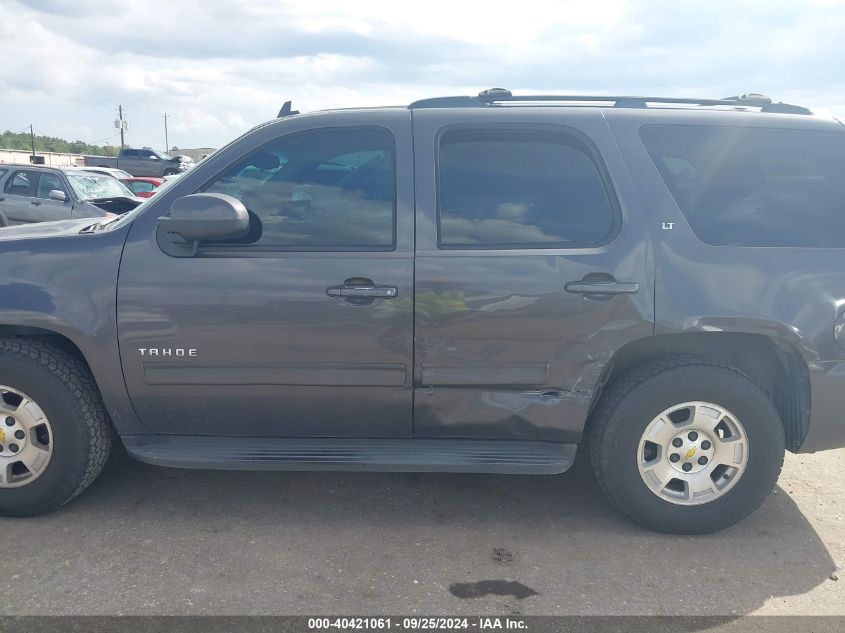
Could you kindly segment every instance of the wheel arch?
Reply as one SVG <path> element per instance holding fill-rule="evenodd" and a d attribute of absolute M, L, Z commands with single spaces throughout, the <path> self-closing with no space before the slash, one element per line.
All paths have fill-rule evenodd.
<path fill-rule="evenodd" d="M 661 357 L 689 354 L 721 360 L 737 368 L 752 378 L 769 396 L 779 413 L 784 427 L 787 449 L 793 453 L 799 450 L 808 432 L 810 420 L 810 383 L 808 367 L 797 348 L 787 341 L 762 334 L 731 332 L 688 332 L 657 335 L 632 341 L 618 350 L 603 369 L 589 407 L 587 426 L 605 387 L 636 365 Z"/>
<path fill-rule="evenodd" d="M 76 357 L 83 362 L 97 382 L 94 372 L 88 360 L 76 342 L 66 335 L 53 330 L 40 327 L 31 326 L 0 324 L 0 339 L 13 338 L 21 338 L 36 339 L 50 343 L 68 352 Z"/>
<path fill-rule="evenodd" d="M 122 434 L 143 432 L 128 402 L 120 402 L 120 394 L 108 389 L 114 381 L 109 382 L 103 374 L 104 368 L 99 368 L 94 365 L 78 341 L 74 339 L 71 332 L 39 326 L 4 324 L 0 324 L 0 338 L 17 338 L 34 339 L 49 343 L 71 354 L 80 360 L 90 372 L 102 399 L 108 416 L 118 433 Z M 119 378 L 120 385 L 125 389 L 121 374 Z"/>

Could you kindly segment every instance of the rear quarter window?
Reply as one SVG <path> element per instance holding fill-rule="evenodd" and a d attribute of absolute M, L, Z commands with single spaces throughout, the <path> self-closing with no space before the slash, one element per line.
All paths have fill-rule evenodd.
<path fill-rule="evenodd" d="M 707 244 L 718 246 L 823 247 L 845 248 L 845 132 L 724 126 L 646 125 L 641 128 L 640 137 L 665 183 L 697 237 Z"/>

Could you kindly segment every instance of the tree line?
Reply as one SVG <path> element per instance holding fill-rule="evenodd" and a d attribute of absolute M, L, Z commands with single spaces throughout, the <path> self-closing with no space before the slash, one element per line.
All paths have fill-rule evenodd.
<path fill-rule="evenodd" d="M 35 135 L 35 146 L 36 152 L 50 152 L 103 155 L 115 155 L 119 148 L 114 147 L 93 145 L 82 141 L 68 141 L 61 138 Z M 29 133 L 16 133 L 8 130 L 0 134 L 0 149 L 9 149 L 31 151 L 31 138 Z"/>

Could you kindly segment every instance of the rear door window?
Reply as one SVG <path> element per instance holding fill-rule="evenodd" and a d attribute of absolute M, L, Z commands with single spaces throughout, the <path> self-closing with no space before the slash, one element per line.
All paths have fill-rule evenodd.
<path fill-rule="evenodd" d="M 28 171 L 16 171 L 7 182 L 5 189 L 5 193 L 18 196 L 33 197 L 35 192 L 35 183 L 37 179 L 37 173 Z"/>
<path fill-rule="evenodd" d="M 746 128 L 722 126 L 646 125 L 641 128 L 640 136 L 655 165 L 695 234 L 705 243 L 718 246 L 845 247 L 845 132 L 764 128 Z"/>
<path fill-rule="evenodd" d="M 574 248 L 594 246 L 607 242 L 615 226 L 617 214 L 594 157 L 584 142 L 571 135 L 555 131 L 524 129 L 449 130 L 441 136 L 438 167 L 439 248 Z"/>

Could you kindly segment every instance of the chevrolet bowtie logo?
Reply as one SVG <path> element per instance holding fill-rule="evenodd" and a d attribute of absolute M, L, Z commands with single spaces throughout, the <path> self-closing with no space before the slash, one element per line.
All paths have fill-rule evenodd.
<path fill-rule="evenodd" d="M 697 451 L 696 447 L 691 447 L 687 452 L 685 455 L 684 459 L 687 460 L 691 459 L 696 453 Z"/>

